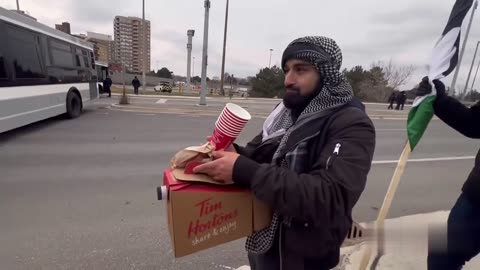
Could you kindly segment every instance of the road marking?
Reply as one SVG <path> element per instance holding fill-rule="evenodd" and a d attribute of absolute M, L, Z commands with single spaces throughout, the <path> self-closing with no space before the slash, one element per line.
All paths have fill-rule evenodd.
<path fill-rule="evenodd" d="M 475 156 L 463 156 L 457 157 L 459 156 L 455 157 L 449 157 L 431 158 L 413 159 L 409 159 L 408 162 L 413 163 L 429 162 L 444 161 L 466 160 L 472 160 L 476 158 Z M 390 164 L 397 164 L 399 160 L 381 160 L 379 161 L 373 161 L 372 163 L 373 165 Z"/>
<path fill-rule="evenodd" d="M 160 99 L 155 103 L 158 104 L 165 104 L 167 101 L 167 99 Z"/>
<path fill-rule="evenodd" d="M 237 268 L 232 267 L 219 264 L 213 263 L 211 264 L 215 266 L 215 268 L 221 267 L 220 268 L 232 270 L 236 270 Z"/>
<path fill-rule="evenodd" d="M 143 114 L 139 114 L 137 115 L 144 116 L 154 116 L 157 114 L 149 114 L 145 113 Z"/>

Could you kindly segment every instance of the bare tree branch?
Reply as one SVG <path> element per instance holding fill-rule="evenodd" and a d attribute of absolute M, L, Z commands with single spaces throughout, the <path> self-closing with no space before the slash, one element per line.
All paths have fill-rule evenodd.
<path fill-rule="evenodd" d="M 403 66 L 398 66 L 394 64 L 392 60 L 390 60 L 386 63 L 380 62 L 374 64 L 382 68 L 385 74 L 385 78 L 388 82 L 388 86 L 395 90 L 399 90 L 399 87 L 406 84 L 413 74 L 417 68 L 413 65 Z"/>

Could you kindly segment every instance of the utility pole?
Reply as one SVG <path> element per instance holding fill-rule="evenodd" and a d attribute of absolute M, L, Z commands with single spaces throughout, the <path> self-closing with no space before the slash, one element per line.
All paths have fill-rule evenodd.
<path fill-rule="evenodd" d="M 142 77 L 142 89 L 145 94 L 146 90 L 146 71 L 147 51 L 147 45 L 146 30 L 145 11 L 145 0 L 142 0 L 142 16 L 143 36 L 143 47 L 142 45 L 143 51 L 142 56 L 143 60 Z"/>
<path fill-rule="evenodd" d="M 16 0 L 17 10 L 18 11 L 20 11 L 19 0 Z"/>
<path fill-rule="evenodd" d="M 471 90 L 472 92 L 476 81 L 476 77 L 477 77 L 480 66 L 480 60 L 479 63 L 477 66 L 476 72 L 472 83 Z"/>
<path fill-rule="evenodd" d="M 224 87 L 224 80 L 225 66 L 226 48 L 227 32 L 228 22 L 229 4 L 229 0 L 227 0 L 226 5 L 225 19 L 224 34 L 223 52 L 222 61 L 221 76 L 221 80 L 220 91 L 222 96 L 226 95 L 225 94 Z"/>
<path fill-rule="evenodd" d="M 474 66 L 477 54 L 480 43 L 480 41 L 478 41 L 476 47 L 475 53 L 472 62 L 471 67 L 468 74 L 467 79 L 462 95 L 462 97 L 465 97 L 467 93 L 468 86 L 470 81 L 471 74 Z"/>
<path fill-rule="evenodd" d="M 191 57 L 192 51 L 192 41 L 195 31 L 196 30 L 188 30 L 187 33 L 188 38 L 187 47 L 187 87 L 187 91 L 191 91 L 191 70 L 192 55 Z"/>
<path fill-rule="evenodd" d="M 459 60 L 452 81 L 450 89 L 454 90 L 453 91 L 453 94 L 455 94 L 455 87 L 458 76 L 463 58 L 463 57 L 468 39 L 471 27 L 475 13 L 476 10 L 478 6 L 478 0 L 476 0 L 473 6 L 470 20 L 467 29 L 465 37 L 461 51 L 459 56 Z"/>
<path fill-rule="evenodd" d="M 199 105 L 207 105 L 206 99 L 207 89 L 207 83 L 206 79 L 207 75 L 208 55 L 208 40 L 209 18 L 209 12 L 211 5 L 210 0 L 205 0 L 204 5 L 205 9 L 204 28 L 203 48 L 202 63 L 202 76 L 201 81 L 202 87 L 200 97 L 200 101 Z"/>
<path fill-rule="evenodd" d="M 271 64 L 272 56 L 273 49 L 270 49 L 270 53 L 269 64 L 269 68 L 271 68 Z"/>

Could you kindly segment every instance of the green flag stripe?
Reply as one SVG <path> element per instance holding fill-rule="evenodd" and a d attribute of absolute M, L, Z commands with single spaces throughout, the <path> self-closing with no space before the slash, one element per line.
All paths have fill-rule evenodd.
<path fill-rule="evenodd" d="M 419 142 L 421 138 L 425 132 L 428 125 L 434 114 L 433 103 L 436 97 L 434 96 L 429 96 L 417 107 L 412 108 L 410 112 L 408 117 L 407 128 L 408 137 L 410 144 L 412 152 Z"/>

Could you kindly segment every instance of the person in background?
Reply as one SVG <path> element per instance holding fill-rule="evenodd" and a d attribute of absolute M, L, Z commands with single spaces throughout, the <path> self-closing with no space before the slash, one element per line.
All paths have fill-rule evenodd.
<path fill-rule="evenodd" d="M 462 268 L 465 263 L 480 253 L 480 150 L 476 157 L 474 168 L 472 170 L 463 186 L 461 194 L 449 214 L 447 226 L 447 247 L 436 247 L 429 245 L 428 264 L 428 270 L 457 270 Z M 436 99 L 433 105 L 435 115 L 448 125 L 465 136 L 474 139 L 480 139 L 480 102 L 469 108 L 454 98 L 446 94 L 445 86 L 440 80 L 434 80 L 433 83 L 437 93 Z M 426 76 L 420 84 L 416 95 L 421 97 L 432 93 L 432 86 Z"/>
<path fill-rule="evenodd" d="M 324 270 L 334 268 L 339 262 L 340 248 L 352 224 L 352 210 L 364 190 L 375 147 L 375 130 L 360 101 L 354 98 L 352 88 L 340 71 L 342 63 L 342 52 L 335 41 L 325 37 L 305 37 L 293 41 L 286 49 L 282 58 L 282 67 L 285 74 L 284 84 L 287 89 L 282 102 L 277 106 L 266 120 L 259 135 L 244 147 L 237 146 L 213 153 L 214 160 L 194 168 L 194 173 L 204 173 L 221 182 L 234 183 L 249 188 L 256 198 L 270 206 L 274 213 L 271 225 L 248 238 L 246 244 L 251 270 Z"/>
<path fill-rule="evenodd" d="M 393 91 L 388 100 L 389 103 L 388 110 L 393 110 L 394 107 L 393 106 L 394 102 L 395 104 L 396 98 L 396 93 L 394 92 Z"/>
<path fill-rule="evenodd" d="M 134 89 L 134 94 L 137 95 L 139 94 L 139 87 L 141 86 L 141 82 L 138 79 L 136 75 L 132 81 L 132 85 Z"/>
<path fill-rule="evenodd" d="M 406 102 L 407 98 L 406 92 L 405 91 L 401 91 L 397 97 L 396 99 L 397 103 L 396 110 L 404 110 L 404 106 Z"/>
<path fill-rule="evenodd" d="M 103 82 L 103 86 L 104 92 L 107 92 L 108 93 L 108 97 L 111 97 L 111 87 L 113 83 L 110 77 L 109 78 L 108 74 Z"/>

